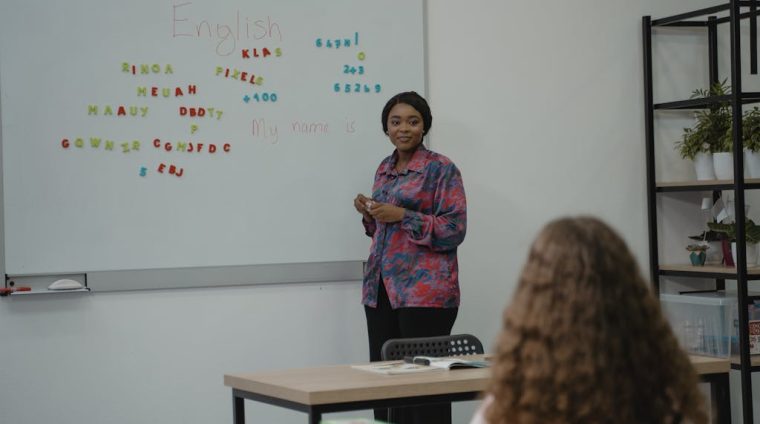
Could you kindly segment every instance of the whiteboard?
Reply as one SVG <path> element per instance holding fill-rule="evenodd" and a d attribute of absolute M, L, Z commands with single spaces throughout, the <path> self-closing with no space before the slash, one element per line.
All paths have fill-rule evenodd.
<path fill-rule="evenodd" d="M 424 94 L 423 1 L 399 0 L 260 1 L 184 0 L 73 0 L 62 2 L 35 0 L 1 0 L 0 5 L 0 94 L 5 256 L 6 274 L 26 274 L 348 261 L 365 259 L 369 244 L 351 201 L 357 193 L 369 193 L 376 166 L 394 149 L 381 130 L 380 111 L 390 95 L 413 89 Z"/>

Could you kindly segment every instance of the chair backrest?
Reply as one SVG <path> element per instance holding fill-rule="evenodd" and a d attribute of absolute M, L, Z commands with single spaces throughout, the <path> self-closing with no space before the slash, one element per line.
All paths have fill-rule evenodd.
<path fill-rule="evenodd" d="M 381 360 L 394 360 L 403 359 L 408 356 L 432 356 L 436 357 L 472 355 L 484 353 L 484 349 L 482 344 L 478 338 L 469 334 L 458 334 L 455 335 L 414 338 L 391 339 L 386 341 L 381 348 Z"/>

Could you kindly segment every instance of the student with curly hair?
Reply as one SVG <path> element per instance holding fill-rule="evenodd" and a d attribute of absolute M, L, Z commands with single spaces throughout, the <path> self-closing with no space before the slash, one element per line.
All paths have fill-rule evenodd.
<path fill-rule="evenodd" d="M 503 325 L 494 357 L 493 374 L 486 400 L 471 423 L 508 424 L 536 424 L 611 423 L 619 424 L 664 423 L 708 423 L 703 397 L 697 388 L 698 379 L 688 357 L 681 349 L 660 309 L 659 303 L 640 274 L 637 264 L 624 241 L 609 226 L 594 217 L 561 218 L 548 224 L 533 243 L 513 298 L 503 315 Z"/>

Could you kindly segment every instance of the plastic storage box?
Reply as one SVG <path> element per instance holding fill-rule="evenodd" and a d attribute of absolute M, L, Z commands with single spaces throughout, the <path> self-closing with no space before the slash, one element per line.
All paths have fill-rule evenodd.
<path fill-rule="evenodd" d="M 732 349 L 738 344 L 737 317 L 737 298 L 722 292 L 712 292 L 708 293 L 682 294 L 661 294 L 660 299 L 663 310 L 683 349 L 693 354 L 724 358 L 730 356 Z"/>

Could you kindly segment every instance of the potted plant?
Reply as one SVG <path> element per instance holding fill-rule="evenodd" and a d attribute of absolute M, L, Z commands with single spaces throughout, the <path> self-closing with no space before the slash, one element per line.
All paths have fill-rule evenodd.
<path fill-rule="evenodd" d="M 751 219 L 747 219 L 745 224 L 746 256 L 746 262 L 748 266 L 757 264 L 758 256 L 757 244 L 760 242 L 760 226 L 756 225 Z M 724 233 L 727 240 L 731 242 L 731 247 L 734 264 L 736 262 L 736 223 L 707 223 L 708 227 L 715 232 Z"/>
<path fill-rule="evenodd" d="M 697 242 L 700 244 L 709 246 L 706 252 L 705 264 L 720 264 L 723 262 L 722 245 L 724 234 L 711 230 L 705 230 L 701 234 L 690 236 L 688 238 Z"/>
<path fill-rule="evenodd" d="M 698 180 L 715 179 L 733 179 L 733 165 L 731 127 L 731 113 L 728 102 L 722 102 L 704 110 L 700 110 L 695 113 L 696 123 L 693 128 L 684 128 L 682 139 L 675 144 L 683 158 L 694 160 Z M 713 84 L 708 90 L 698 89 L 693 92 L 691 98 L 704 98 L 731 94 L 726 80 Z M 709 161 L 713 162 L 711 167 Z"/>
<path fill-rule="evenodd" d="M 750 178 L 760 178 L 760 108 L 754 107 L 753 109 L 744 113 L 742 124 L 742 137 L 744 152 L 745 162 Z"/>
<path fill-rule="evenodd" d="M 690 252 L 689 258 L 692 265 L 695 266 L 702 266 L 705 264 L 706 256 L 706 251 L 710 247 L 706 244 L 700 244 L 690 244 L 686 246 L 686 250 Z"/>
<path fill-rule="evenodd" d="M 692 160 L 694 164 L 697 180 L 715 180 L 713 160 L 713 155 L 710 144 L 706 139 L 706 134 L 693 128 L 684 128 L 682 139 L 676 142 L 676 147 L 680 154 L 682 159 Z"/>

